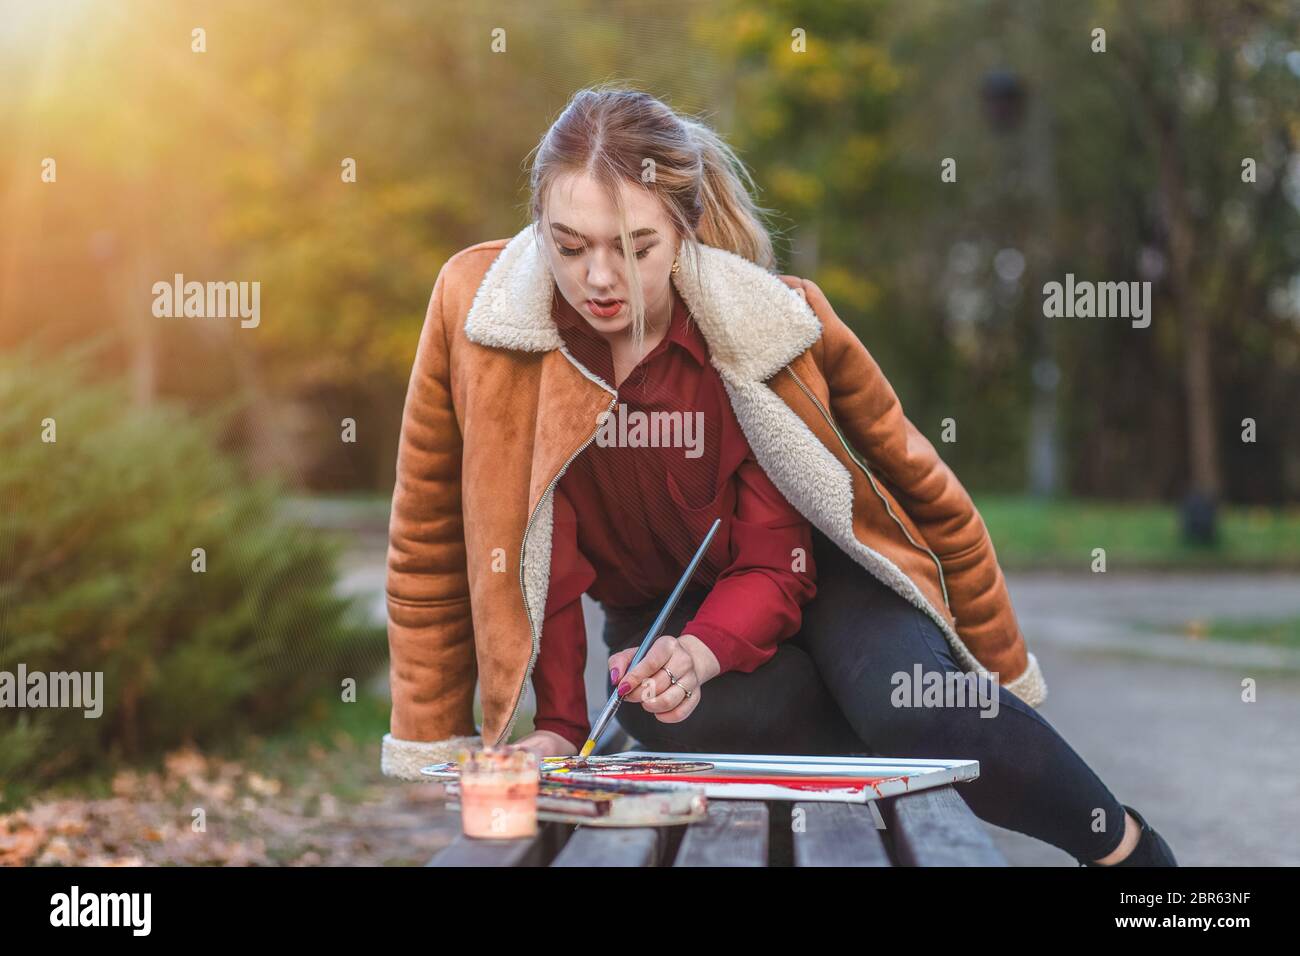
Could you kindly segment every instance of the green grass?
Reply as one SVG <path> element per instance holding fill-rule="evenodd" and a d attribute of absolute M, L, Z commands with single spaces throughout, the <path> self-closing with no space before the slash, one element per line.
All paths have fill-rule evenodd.
<path fill-rule="evenodd" d="M 1300 617 L 1279 620 L 1239 621 L 1212 621 L 1209 631 L 1209 636 L 1214 639 L 1251 642 L 1300 649 Z"/>
<path fill-rule="evenodd" d="M 1172 630 L 1194 640 L 1230 641 L 1236 644 L 1260 644 L 1300 651 L 1300 618 L 1211 618 L 1207 620 L 1186 620 L 1181 626 L 1142 620 L 1133 624 L 1139 631 L 1160 632 L 1168 633 Z"/>
<path fill-rule="evenodd" d="M 1122 567 L 1160 569 L 1273 568 L 1300 569 L 1300 507 L 1278 508 L 1231 505 L 1220 510 L 1220 542 L 1214 547 L 1192 547 L 1181 541 L 1178 507 L 1172 504 L 1111 502 L 1080 499 L 1039 500 L 1025 496 L 975 494 L 974 499 L 989 528 L 1001 564 L 1010 569 L 1048 568 L 1089 571 L 1094 548 L 1105 548 L 1108 569 Z M 381 535 L 387 528 L 389 499 L 380 493 L 296 498 L 286 507 L 295 515 L 319 526 L 346 533 L 369 532 Z"/>
<path fill-rule="evenodd" d="M 1023 497 L 975 496 L 976 503 L 989 529 L 1001 565 L 1011 569 L 1055 568 L 1090 571 L 1095 547 L 1105 549 L 1107 571 L 1119 568 L 1220 569 L 1300 568 L 1300 508 L 1226 507 L 1220 511 L 1220 541 L 1213 547 L 1192 547 L 1181 541 L 1178 510 L 1174 505 L 1100 502 L 1074 499 L 1043 501 Z"/>

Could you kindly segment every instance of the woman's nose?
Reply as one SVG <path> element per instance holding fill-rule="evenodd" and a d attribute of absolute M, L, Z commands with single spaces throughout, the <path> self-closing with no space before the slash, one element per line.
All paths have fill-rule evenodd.
<path fill-rule="evenodd" d="M 613 290 L 617 286 L 619 270 L 605 258 L 613 253 L 602 251 L 593 256 L 590 260 L 591 264 L 588 271 L 588 284 L 591 289 L 600 290 Z"/>

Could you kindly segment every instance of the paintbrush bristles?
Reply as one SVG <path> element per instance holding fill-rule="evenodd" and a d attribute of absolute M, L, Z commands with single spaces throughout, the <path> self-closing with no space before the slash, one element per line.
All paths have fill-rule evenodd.
<path fill-rule="evenodd" d="M 594 750 L 596 743 L 594 739 L 588 739 L 580 751 L 579 756 L 585 759 Z"/>

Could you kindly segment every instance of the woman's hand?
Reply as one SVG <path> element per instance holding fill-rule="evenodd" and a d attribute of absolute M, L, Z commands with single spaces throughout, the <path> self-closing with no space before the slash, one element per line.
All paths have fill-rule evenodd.
<path fill-rule="evenodd" d="M 523 749 L 531 751 L 540 758 L 554 756 L 566 756 L 575 755 L 578 751 L 571 742 L 554 732 L 543 730 L 537 730 L 506 746 L 509 750 Z"/>
<path fill-rule="evenodd" d="M 694 635 L 684 634 L 680 636 L 662 635 L 657 638 L 643 659 L 628 673 L 624 674 L 636 652 L 636 647 L 628 648 L 610 656 L 609 665 L 624 701 L 636 702 L 662 722 L 673 723 L 685 720 L 699 704 L 702 684 L 716 675 L 720 670 L 715 654 Z"/>

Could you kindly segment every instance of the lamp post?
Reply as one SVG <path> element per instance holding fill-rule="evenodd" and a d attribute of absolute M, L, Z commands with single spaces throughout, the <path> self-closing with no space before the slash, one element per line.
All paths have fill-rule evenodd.
<path fill-rule="evenodd" d="M 1028 109 L 1028 89 L 1019 74 L 1008 69 L 994 69 L 984 75 L 980 89 L 982 111 L 988 126 L 1004 142 L 1004 167 L 1011 182 L 1024 181 L 1039 198 L 1047 216 L 1053 215 L 1056 207 L 1050 135 L 1041 109 Z M 1026 468 L 1029 489 L 1036 497 L 1052 497 L 1059 488 L 1059 457 L 1056 389 L 1061 375 L 1055 359 L 1055 328 L 1039 309 L 1033 324 L 1035 332 L 1031 346 L 1033 393 L 1030 415 Z M 1013 228 L 1019 246 L 1028 246 L 1021 229 Z M 1032 276 L 1031 256 L 1025 255 L 1025 276 Z"/>

